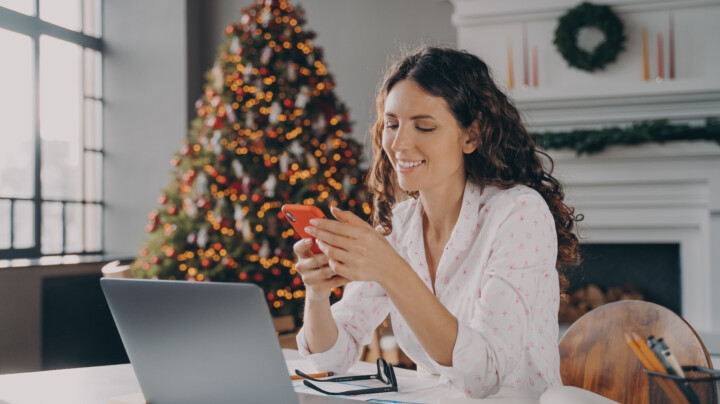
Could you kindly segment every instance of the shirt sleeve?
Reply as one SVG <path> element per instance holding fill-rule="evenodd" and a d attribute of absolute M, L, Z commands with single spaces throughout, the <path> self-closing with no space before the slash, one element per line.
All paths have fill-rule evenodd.
<path fill-rule="evenodd" d="M 559 291 L 558 277 L 555 267 L 557 251 L 557 239 L 553 217 L 542 197 L 535 193 L 523 193 L 512 201 L 509 213 L 499 226 L 491 243 L 491 250 L 486 266 L 477 270 L 481 270 L 469 323 L 458 322 L 458 333 L 454 347 L 451 368 L 432 362 L 437 371 L 453 385 L 471 397 L 485 397 L 498 392 L 501 386 L 540 393 L 550 386 L 559 384 L 559 355 L 557 346 Z"/>
<path fill-rule="evenodd" d="M 309 351 L 303 326 L 300 330 L 296 339 L 300 355 L 311 360 L 316 367 L 323 371 L 330 371 L 341 374 L 346 372 L 349 368 L 359 360 L 363 346 L 369 344 L 374 331 L 387 316 L 389 312 L 389 298 L 380 285 L 374 282 L 353 281 L 346 285 L 342 299 L 331 306 L 331 310 L 338 332 L 336 343 L 327 351 L 313 354 Z"/>

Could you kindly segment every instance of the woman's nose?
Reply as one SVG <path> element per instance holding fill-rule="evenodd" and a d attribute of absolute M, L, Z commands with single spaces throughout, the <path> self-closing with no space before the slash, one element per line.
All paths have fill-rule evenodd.
<path fill-rule="evenodd" d="M 406 150 L 410 148 L 411 142 L 410 135 L 409 131 L 406 130 L 403 125 L 399 125 L 392 143 L 392 149 L 395 151 L 399 151 Z"/>

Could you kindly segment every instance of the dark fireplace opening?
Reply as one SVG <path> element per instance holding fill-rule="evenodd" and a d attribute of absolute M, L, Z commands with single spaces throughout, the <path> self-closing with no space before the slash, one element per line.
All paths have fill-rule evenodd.
<path fill-rule="evenodd" d="M 583 261 L 580 267 L 572 269 L 568 275 L 570 283 L 567 294 L 571 297 L 570 302 L 562 302 L 560 322 L 572 322 L 574 318 L 593 308 L 596 304 L 588 304 L 584 299 L 594 301 L 605 299 L 610 301 L 622 298 L 642 299 L 665 306 L 679 315 L 681 314 L 681 283 L 680 250 L 679 244 L 581 244 L 580 253 Z M 600 291 L 604 294 L 602 298 L 597 297 Z"/>

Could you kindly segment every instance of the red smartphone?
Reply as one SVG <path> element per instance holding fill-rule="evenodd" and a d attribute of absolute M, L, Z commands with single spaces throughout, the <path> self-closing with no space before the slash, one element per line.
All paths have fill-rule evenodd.
<path fill-rule="evenodd" d="M 326 218 L 323 212 L 317 207 L 312 205 L 286 204 L 281 209 L 286 219 L 290 222 L 296 233 L 298 235 L 302 238 L 309 238 L 313 239 L 313 243 L 311 249 L 313 253 L 317 254 L 322 252 L 315 242 L 315 238 L 304 231 L 305 227 L 310 226 L 310 219 L 317 218 Z"/>

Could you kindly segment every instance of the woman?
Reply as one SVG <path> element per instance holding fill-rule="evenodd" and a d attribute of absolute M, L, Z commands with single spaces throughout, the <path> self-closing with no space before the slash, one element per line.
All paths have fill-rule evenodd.
<path fill-rule="evenodd" d="M 441 47 L 425 47 L 390 67 L 377 94 L 377 119 L 372 132 L 374 159 L 367 181 L 374 194 L 374 228 L 350 212 L 332 208 L 332 214 L 339 220 L 315 219 L 308 232 L 317 238 L 322 254 L 311 254 L 308 240 L 300 240 L 294 247 L 299 259 L 296 265 L 307 289 L 304 325 L 297 337 L 299 351 L 322 369 L 343 372 L 356 362 L 376 327 L 390 314 L 398 345 L 417 365 L 419 371 L 435 373 L 472 398 L 499 393 L 537 396 L 550 386 L 560 385 L 557 318 L 560 290 L 567 281 L 561 270 L 578 262 L 575 211 L 563 203 L 564 194 L 558 181 L 543 166 L 541 156 L 550 158 L 539 150 L 523 125 L 517 109 L 495 85 L 484 62 L 469 53 Z M 328 300 L 332 289 L 347 283 L 342 300 L 331 307 Z"/>

